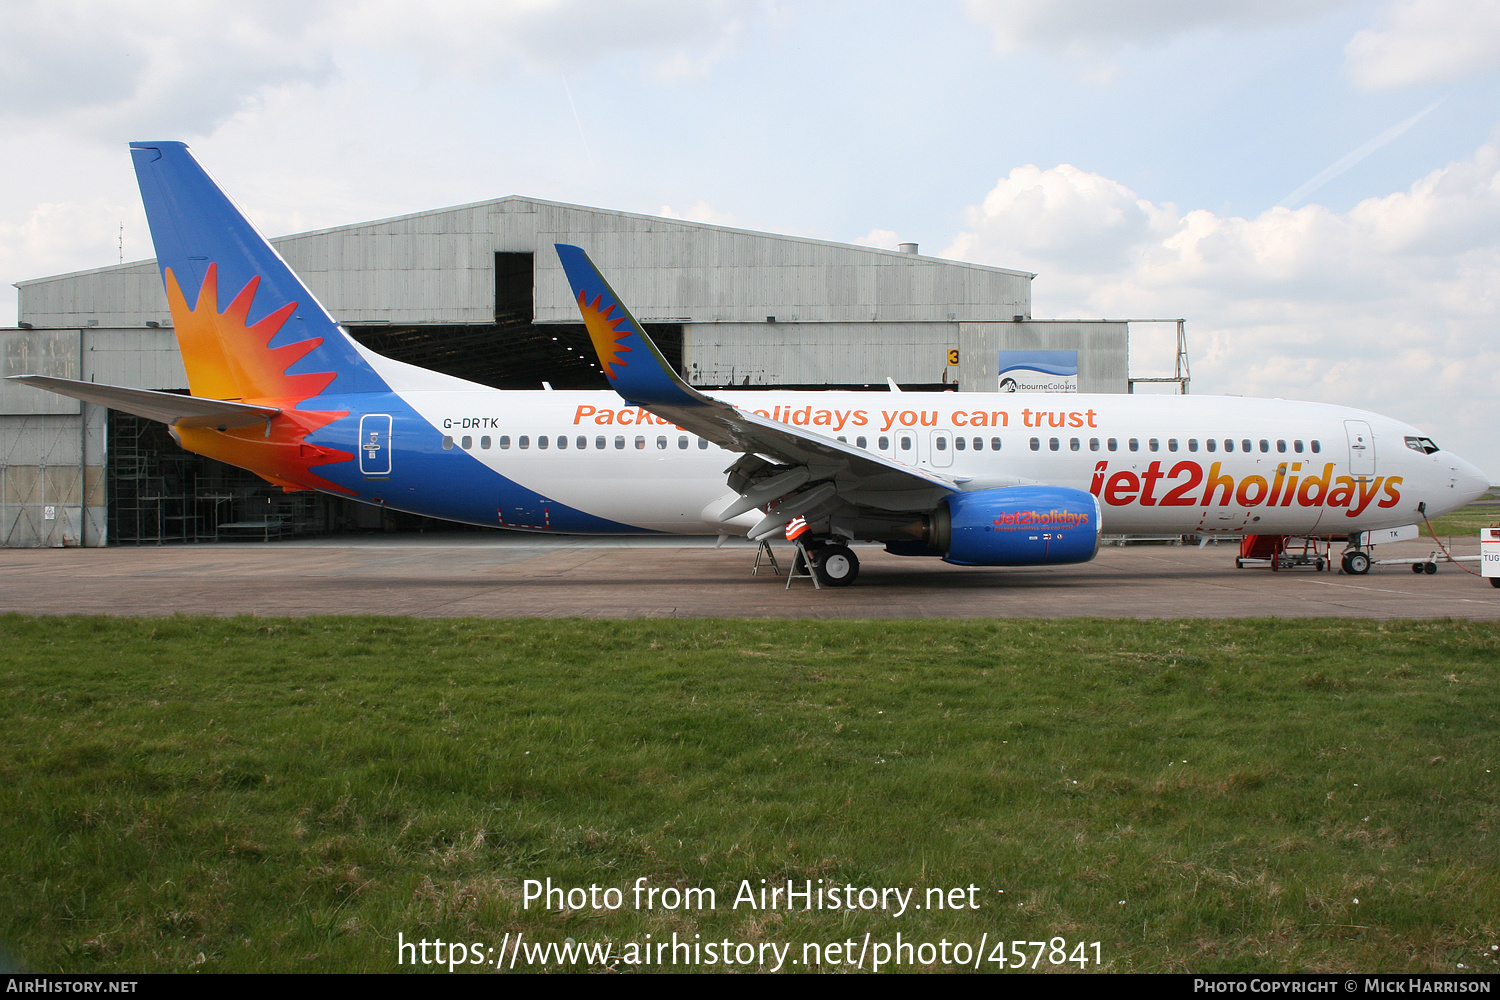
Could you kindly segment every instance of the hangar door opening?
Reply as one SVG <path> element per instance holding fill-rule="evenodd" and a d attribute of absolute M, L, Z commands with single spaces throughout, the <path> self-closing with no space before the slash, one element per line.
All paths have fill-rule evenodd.
<path fill-rule="evenodd" d="M 388 357 L 499 389 L 539 389 L 544 381 L 559 389 L 609 389 L 607 382 L 598 366 L 596 354 L 583 323 L 537 325 L 534 321 L 534 253 L 495 253 L 495 303 L 493 323 L 462 325 L 409 325 L 394 326 L 352 325 L 345 327 L 361 344 Z M 643 324 L 671 366 L 682 371 L 683 331 L 682 324 Z"/>

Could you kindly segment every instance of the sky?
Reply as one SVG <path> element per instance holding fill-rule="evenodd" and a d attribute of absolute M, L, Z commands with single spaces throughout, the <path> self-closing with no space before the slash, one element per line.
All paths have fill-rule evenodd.
<path fill-rule="evenodd" d="M 0 18 L 0 277 L 5 283 L 153 256 L 126 148 L 130 140 L 182 139 L 265 233 L 277 236 L 514 194 L 880 247 L 916 241 L 924 253 L 1032 271 L 1035 317 L 1185 317 L 1195 392 L 1324 400 L 1373 410 L 1411 422 L 1500 480 L 1500 0 L 953 0 L 929 3 L 743 0 L 478 0 L 422 5 L 394 0 L 211 2 L 207 0 L 6 0 Z M 1132 375 L 1168 374 L 1173 360 L 1170 327 L 1136 327 L 1132 341 Z M 16 322 L 14 292 L 0 297 L 0 327 Z"/>

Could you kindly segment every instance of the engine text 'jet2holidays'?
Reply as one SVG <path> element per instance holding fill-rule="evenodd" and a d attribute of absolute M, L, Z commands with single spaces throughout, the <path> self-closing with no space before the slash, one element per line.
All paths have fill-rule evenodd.
<path fill-rule="evenodd" d="M 131 148 L 191 396 L 40 376 L 16 376 L 29 384 L 167 423 L 184 449 L 247 469 L 289 490 L 319 490 L 394 509 L 467 523 L 541 532 L 736 534 L 762 539 L 798 532 L 821 583 L 850 584 L 859 568 L 849 541 L 881 541 L 894 554 L 936 556 L 958 565 L 1027 566 L 1087 561 L 1096 554 L 1101 533 L 1348 534 L 1403 525 L 1462 506 L 1486 490 L 1484 475 L 1410 426 L 1370 412 L 1318 403 L 1219 397 L 986 393 L 790 392 L 700 393 L 677 376 L 581 248 L 556 246 L 611 391 L 501 391 L 383 357 L 352 340 L 179 142 L 132 143 Z"/>

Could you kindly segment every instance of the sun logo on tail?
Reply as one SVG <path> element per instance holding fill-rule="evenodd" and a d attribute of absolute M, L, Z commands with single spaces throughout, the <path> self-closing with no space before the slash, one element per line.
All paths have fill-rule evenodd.
<path fill-rule="evenodd" d="M 617 377 L 614 366 L 625 367 L 629 364 L 621 355 L 632 350 L 621 343 L 633 332 L 629 327 L 621 331 L 618 327 L 628 321 L 624 315 L 612 318 L 619 304 L 613 303 L 601 311 L 602 295 L 596 296 L 591 304 L 582 290 L 578 295 L 578 304 L 592 342 L 607 376 L 612 382 Z"/>
<path fill-rule="evenodd" d="M 246 324 L 261 278 L 253 276 L 222 313 L 218 311 L 217 266 L 210 263 L 195 306 L 190 307 L 172 269 L 165 269 L 166 292 L 192 394 L 200 397 L 251 402 L 278 407 L 282 410 L 268 425 L 218 431 L 211 428 L 178 427 L 173 430 L 180 443 L 189 450 L 251 470 L 270 481 L 290 489 L 316 489 L 342 493 L 352 492 L 311 472 L 312 466 L 352 460 L 352 453 L 307 442 L 308 436 L 347 415 L 347 411 L 300 410 L 298 405 L 320 394 L 336 378 L 336 372 L 291 373 L 287 370 L 323 343 L 318 337 L 274 348 L 269 345 L 296 309 L 297 302 L 287 303 L 254 324 Z"/>

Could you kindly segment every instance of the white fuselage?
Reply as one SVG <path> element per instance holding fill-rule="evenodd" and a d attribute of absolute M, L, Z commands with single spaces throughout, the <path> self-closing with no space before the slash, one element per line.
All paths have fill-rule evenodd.
<path fill-rule="evenodd" d="M 1377 414 L 1329 404 L 1227 397 L 1036 394 L 759 391 L 714 394 L 739 408 L 840 440 L 956 481 L 962 490 L 1041 483 L 1090 491 L 1099 498 L 1105 533 L 1181 533 L 1340 534 L 1406 524 L 1458 507 L 1481 495 L 1487 485 L 1477 468 L 1445 451 L 1428 451 L 1419 430 Z M 742 532 L 761 516 L 756 511 L 722 522 L 715 514 L 736 496 L 725 484 L 725 469 L 738 457 L 606 392 L 406 390 L 400 397 L 445 438 L 444 448 L 473 458 L 505 478 L 562 505 L 641 530 L 683 533 Z M 423 505 L 388 496 L 390 505 L 420 510 Z"/>

